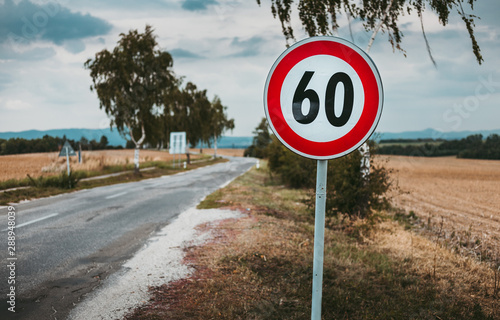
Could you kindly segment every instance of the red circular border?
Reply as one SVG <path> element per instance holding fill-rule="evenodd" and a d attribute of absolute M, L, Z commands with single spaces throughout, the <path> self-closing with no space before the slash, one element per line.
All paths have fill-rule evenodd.
<path fill-rule="evenodd" d="M 378 116 L 381 105 L 378 82 L 373 70 L 364 57 L 352 48 L 334 40 L 322 39 L 305 43 L 293 48 L 278 61 L 267 83 L 267 94 L 265 106 L 267 110 L 268 117 L 277 136 L 292 148 L 306 156 L 326 158 L 333 158 L 347 153 L 359 143 L 367 139 Z M 345 135 L 335 140 L 327 142 L 318 142 L 305 139 L 293 131 L 285 121 L 281 106 L 281 89 L 286 76 L 295 65 L 304 59 L 315 55 L 330 55 L 341 59 L 353 67 L 359 76 L 363 85 L 365 96 L 365 103 L 360 118 L 354 127 Z"/>

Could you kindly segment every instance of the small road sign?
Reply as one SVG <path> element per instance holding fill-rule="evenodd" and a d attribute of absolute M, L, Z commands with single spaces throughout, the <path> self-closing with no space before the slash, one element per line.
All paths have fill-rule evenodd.
<path fill-rule="evenodd" d="M 171 132 L 170 135 L 170 144 L 169 153 L 174 155 L 173 165 L 175 168 L 175 155 L 178 154 L 185 154 L 186 152 L 186 143 L 187 145 L 186 136 L 186 132 Z M 180 167 L 180 163 L 181 159 L 180 156 L 178 157 L 179 165 Z"/>
<path fill-rule="evenodd" d="M 59 154 L 59 157 L 66 157 L 67 155 L 70 156 L 76 156 L 76 154 L 74 150 L 71 146 L 68 141 L 66 141 L 63 146 Z"/>
<path fill-rule="evenodd" d="M 169 153 L 172 154 L 185 154 L 186 152 L 186 132 L 171 132 L 170 135 L 170 144 Z"/>
<path fill-rule="evenodd" d="M 71 171 L 70 170 L 69 156 L 76 156 L 76 154 L 74 150 L 71 146 L 68 141 L 66 141 L 63 146 L 59 154 L 59 157 L 66 157 L 67 167 L 67 173 L 69 177 Z"/>
<path fill-rule="evenodd" d="M 273 132 L 286 147 L 302 156 L 314 159 L 323 160 L 341 157 L 355 150 L 369 138 L 377 126 L 382 111 L 383 99 L 383 91 L 381 79 L 375 64 L 365 52 L 350 42 L 336 37 L 319 36 L 310 38 L 297 42 L 282 53 L 272 67 L 267 78 L 264 93 L 264 103 L 266 116 Z"/>

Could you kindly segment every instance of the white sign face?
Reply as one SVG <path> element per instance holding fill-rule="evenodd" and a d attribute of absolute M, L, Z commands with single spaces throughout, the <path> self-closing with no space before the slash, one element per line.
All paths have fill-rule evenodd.
<path fill-rule="evenodd" d="M 373 133 L 380 117 L 383 101 L 383 93 L 381 80 L 373 61 L 360 49 L 351 43 L 339 38 L 322 36 L 309 38 L 299 42 L 288 48 L 275 62 L 267 78 L 264 95 L 264 103 L 266 115 L 271 128 L 280 141 L 291 150 L 305 157 L 316 159 L 331 159 L 345 155 L 357 149 Z"/>
<path fill-rule="evenodd" d="M 340 138 L 353 129 L 355 125 L 360 119 L 364 103 L 364 98 L 363 87 L 360 78 L 352 67 L 344 61 L 334 56 L 322 55 L 318 55 L 304 59 L 294 66 L 287 75 L 283 83 L 280 99 L 285 120 L 289 127 L 295 132 L 306 139 L 317 142 L 326 142 L 335 140 Z M 332 126 L 327 116 L 328 110 L 339 118 L 344 110 L 342 106 L 345 99 L 345 85 L 342 81 L 336 84 L 335 91 L 331 92 L 333 100 L 330 106 L 325 106 L 326 112 L 318 111 L 315 119 L 313 125 L 309 126 L 302 124 L 295 119 L 293 109 L 294 104 L 293 99 L 296 94 L 288 94 L 291 92 L 295 92 L 298 84 L 307 72 L 313 72 L 306 90 L 313 90 L 319 97 L 326 97 L 328 84 L 331 76 L 340 72 L 346 74 L 351 80 L 354 92 L 358 92 L 361 94 L 353 96 L 352 111 L 348 120 L 343 126 L 339 127 L 335 130 L 331 130 Z M 305 116 L 311 112 L 311 104 L 310 99 L 304 99 L 301 105 L 300 113 Z M 317 71 L 309 71 L 319 69 L 315 66 L 323 66 Z M 321 109 L 321 98 L 319 100 Z"/>
<path fill-rule="evenodd" d="M 171 132 L 170 135 L 170 144 L 169 153 L 172 154 L 185 154 L 186 152 L 186 132 Z"/>

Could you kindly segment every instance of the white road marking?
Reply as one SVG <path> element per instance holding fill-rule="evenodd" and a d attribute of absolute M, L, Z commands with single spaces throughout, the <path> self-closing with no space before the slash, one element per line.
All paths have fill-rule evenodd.
<path fill-rule="evenodd" d="M 21 227 L 29 225 L 40 221 L 54 217 L 58 215 L 59 215 L 59 213 L 56 213 L 48 215 L 44 217 L 43 217 L 27 222 L 20 224 L 16 224 L 15 227 L 16 229 Z M 6 231 L 9 229 L 7 228 L 3 230 L 1 231 Z"/>
<path fill-rule="evenodd" d="M 123 192 L 116 194 L 106 197 L 106 199 L 110 199 L 115 198 L 126 194 L 129 192 Z"/>

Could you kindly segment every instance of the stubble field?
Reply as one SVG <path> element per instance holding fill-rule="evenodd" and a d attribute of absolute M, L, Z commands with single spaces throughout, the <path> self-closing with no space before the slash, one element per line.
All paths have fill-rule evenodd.
<path fill-rule="evenodd" d="M 456 243 L 456 250 L 461 251 L 467 251 L 481 259 L 481 254 L 489 255 L 489 259 L 498 260 L 500 256 L 500 161 L 459 159 L 450 157 L 432 158 L 425 158 L 394 156 L 380 158 L 388 160 L 387 167 L 394 169 L 393 177 L 395 182 L 400 188 L 400 192 L 393 197 L 394 206 L 405 209 L 408 213 L 412 211 L 421 219 L 423 224 L 438 232 L 439 236 L 444 240 Z"/>

